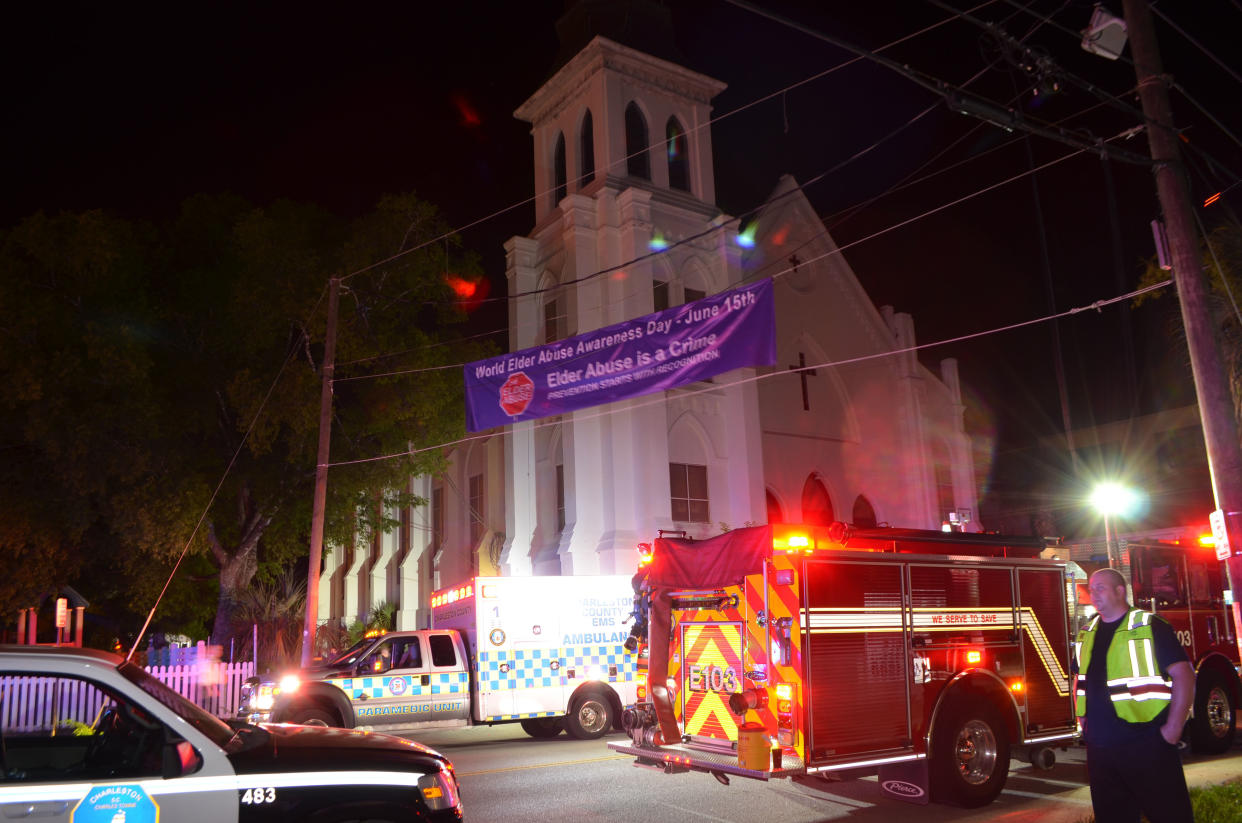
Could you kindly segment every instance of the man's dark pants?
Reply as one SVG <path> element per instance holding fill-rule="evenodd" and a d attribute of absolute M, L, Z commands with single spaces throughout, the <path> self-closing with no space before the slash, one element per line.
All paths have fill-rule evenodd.
<path fill-rule="evenodd" d="M 1178 749 L 1164 741 L 1157 731 L 1154 739 L 1123 746 L 1088 746 L 1087 763 L 1092 801 L 1096 823 L 1139 823 L 1141 813 L 1146 814 L 1151 823 L 1193 823 L 1193 813 Z"/>

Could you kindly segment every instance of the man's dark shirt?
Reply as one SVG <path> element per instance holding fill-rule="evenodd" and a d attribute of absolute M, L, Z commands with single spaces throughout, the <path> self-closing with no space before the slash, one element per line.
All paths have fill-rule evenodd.
<path fill-rule="evenodd" d="M 1097 627 L 1090 660 L 1087 669 L 1087 701 L 1085 742 L 1092 746 L 1118 746 L 1131 744 L 1150 738 L 1153 728 L 1158 729 L 1168 718 L 1168 706 L 1154 719 L 1146 723 L 1131 723 L 1118 718 L 1107 685 L 1107 652 L 1118 627 L 1127 618 L 1123 617 L 1111 623 L 1100 620 Z M 1151 624 L 1155 660 L 1160 673 L 1167 678 L 1168 667 L 1179 662 L 1189 662 L 1170 624 L 1162 618 L 1153 617 Z"/>

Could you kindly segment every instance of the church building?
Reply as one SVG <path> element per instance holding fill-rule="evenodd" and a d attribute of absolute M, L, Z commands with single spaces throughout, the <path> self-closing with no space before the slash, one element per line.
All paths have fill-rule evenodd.
<path fill-rule="evenodd" d="M 741 221 L 716 206 L 710 121 L 712 100 L 725 85 L 665 59 L 597 35 L 558 69 L 516 112 L 533 134 L 535 218 L 530 232 L 506 242 L 510 351 L 543 345 L 771 277 L 776 303 L 776 366 L 731 370 L 708 381 L 494 430 L 455 449 L 443 476 L 412 478 L 412 490 L 429 504 L 401 515 L 402 533 L 378 536 L 371 548 L 329 554 L 320 592 L 320 615 L 354 619 L 385 599 L 399 604 L 398 629 L 426 626 L 430 591 L 464 582 L 476 574 L 535 575 L 631 574 L 637 566 L 636 545 L 669 528 L 704 538 L 733 527 L 774 522 L 882 524 L 930 529 L 977 511 L 977 482 L 955 360 L 941 361 L 937 375 L 919 363 L 912 316 L 874 305 L 792 177 L 777 179 L 764 205 Z"/>

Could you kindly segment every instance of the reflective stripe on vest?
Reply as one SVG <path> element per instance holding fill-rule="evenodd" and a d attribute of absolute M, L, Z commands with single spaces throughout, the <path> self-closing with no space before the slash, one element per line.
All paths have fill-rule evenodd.
<path fill-rule="evenodd" d="M 1131 608 L 1117 629 L 1106 653 L 1106 671 L 1109 694 L 1118 717 L 1128 722 L 1147 722 L 1156 718 L 1171 701 L 1172 683 L 1159 672 L 1154 654 L 1154 642 L 1151 627 L 1152 613 Z M 1087 669 L 1100 619 L 1098 615 L 1080 632 L 1077 654 L 1078 670 L 1076 697 L 1076 714 L 1081 717 L 1086 714 L 1086 695 Z"/>

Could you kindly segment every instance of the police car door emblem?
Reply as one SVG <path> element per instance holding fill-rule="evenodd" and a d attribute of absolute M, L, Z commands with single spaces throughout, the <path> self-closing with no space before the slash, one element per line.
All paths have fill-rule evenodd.
<path fill-rule="evenodd" d="M 159 823 L 159 808 L 155 801 L 137 784 L 99 786 L 88 793 L 74 809 L 70 819 L 75 823 L 109 823 L 114 820 L 120 820 L 126 823 Z"/>
<path fill-rule="evenodd" d="M 396 696 L 402 695 L 406 690 L 406 681 L 404 677 L 392 677 L 389 683 L 389 689 L 391 693 Z"/>

